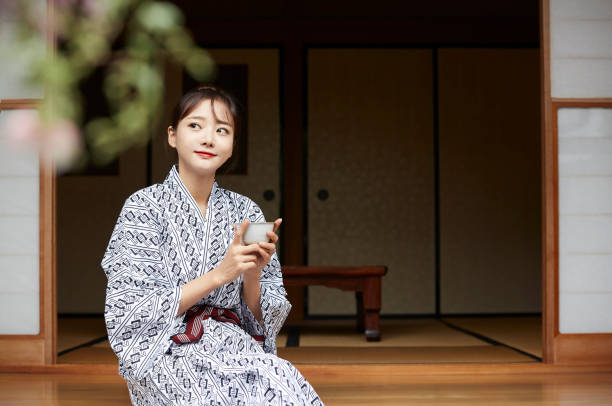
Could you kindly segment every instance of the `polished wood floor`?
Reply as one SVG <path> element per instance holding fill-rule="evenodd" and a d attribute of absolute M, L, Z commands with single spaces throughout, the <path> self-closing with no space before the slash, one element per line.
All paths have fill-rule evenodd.
<path fill-rule="evenodd" d="M 375 375 L 370 375 L 366 366 L 361 375 L 347 369 L 346 374 L 336 369 L 334 373 L 335 378 L 331 380 L 325 369 L 311 370 L 305 375 L 313 385 L 327 406 L 356 405 L 375 405 L 379 406 L 408 405 L 466 406 L 515 405 L 519 406 L 586 405 L 592 406 L 612 405 L 612 371 L 588 372 L 583 371 L 556 373 L 488 373 L 444 375 L 429 375 L 408 374 L 400 377 L 390 369 L 388 378 L 378 370 Z M 0 405 L 130 405 L 125 382 L 116 374 L 45 374 L 5 373 L 0 375 Z"/>
<path fill-rule="evenodd" d="M 355 330 L 352 321 L 312 321 L 301 326 L 296 345 L 294 333 L 285 331 L 278 339 L 279 355 L 292 361 L 315 388 L 327 406 L 354 405 L 475 405 L 524 405 L 612 405 L 612 367 L 567 367 L 543 364 L 537 359 L 541 354 L 540 318 L 451 318 L 442 320 L 420 319 L 383 321 L 383 341 L 369 344 Z M 117 361 L 104 336 L 106 332 L 102 321 L 93 319 L 59 319 L 58 364 L 51 368 L 23 368 L 19 371 L 0 368 L 0 405 L 130 405 L 125 382 L 117 374 Z"/>

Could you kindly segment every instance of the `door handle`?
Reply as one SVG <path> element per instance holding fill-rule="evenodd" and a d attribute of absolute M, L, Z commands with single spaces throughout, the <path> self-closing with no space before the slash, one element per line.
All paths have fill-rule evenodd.
<path fill-rule="evenodd" d="M 329 192 L 325 189 L 321 189 L 317 192 L 317 196 L 319 200 L 324 201 L 328 199 L 329 197 Z"/>
<path fill-rule="evenodd" d="M 266 201 L 270 201 L 274 200 L 275 196 L 275 194 L 273 190 L 272 190 L 269 189 L 264 191 L 263 196 Z"/>

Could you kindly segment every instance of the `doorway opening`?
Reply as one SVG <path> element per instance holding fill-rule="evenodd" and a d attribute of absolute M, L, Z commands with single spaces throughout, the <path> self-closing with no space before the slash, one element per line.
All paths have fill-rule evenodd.
<path fill-rule="evenodd" d="M 463 41 L 391 40 L 382 34 L 369 42 L 347 42 L 330 32 L 327 38 L 310 41 L 307 30 L 274 40 L 282 45 L 227 46 L 227 42 L 202 36 L 193 22 L 194 35 L 224 64 L 248 66 L 248 109 L 261 109 L 249 115 L 252 139 L 266 138 L 264 155 L 271 172 L 248 167 L 249 180 L 239 175 L 225 178 L 222 187 L 243 192 L 261 205 L 267 218 L 283 217 L 303 224 L 304 235 L 284 236 L 304 240 L 301 250 L 280 248 L 282 264 L 298 260 L 303 264 L 333 266 L 384 265 L 390 270 L 383 280 L 380 342 L 367 342 L 355 328 L 355 299 L 352 293 L 315 286 L 290 294 L 297 316 L 290 320 L 277 339 L 279 355 L 296 363 L 534 363 L 542 360 L 540 119 L 539 46 L 537 40 L 508 36 L 503 42 L 465 36 Z M 121 199 L 139 188 L 162 181 L 169 161 L 155 158 L 161 145 L 153 143 L 148 149 L 134 150 L 117 159 L 118 177 L 67 177 L 58 181 L 58 248 L 67 252 L 58 262 L 58 363 L 117 363 L 105 337 L 102 311 L 105 279 L 98 262 L 112 229 Z M 105 196 L 86 209 L 104 213 L 104 225 L 87 224 L 89 229 L 106 230 L 91 238 L 91 252 L 80 249 L 76 236 L 87 220 L 79 219 L 77 195 L 94 183 Z M 63 284 L 72 271 L 79 273 L 84 263 L 90 263 L 92 288 L 89 292 Z M 304 190 L 298 201 L 281 187 L 289 181 L 299 183 Z M 302 170 L 287 164 L 286 148 L 301 153 Z M 77 292 L 71 305 L 62 303 L 69 290 Z M 169 77 L 180 78 L 182 73 L 169 68 Z M 170 100 L 180 95 L 181 86 L 175 86 Z M 237 33 L 254 25 L 235 26 Z M 71 213 L 64 224 L 61 213 Z M 450 27 L 440 35 L 452 35 Z"/>

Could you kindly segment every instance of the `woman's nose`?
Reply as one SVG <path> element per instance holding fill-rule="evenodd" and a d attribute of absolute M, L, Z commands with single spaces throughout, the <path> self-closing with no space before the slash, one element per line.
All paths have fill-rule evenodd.
<path fill-rule="evenodd" d="M 201 143 L 203 144 L 207 144 L 212 145 L 214 139 L 214 135 L 213 133 L 214 129 L 209 129 L 207 128 L 202 131 L 202 136 Z"/>

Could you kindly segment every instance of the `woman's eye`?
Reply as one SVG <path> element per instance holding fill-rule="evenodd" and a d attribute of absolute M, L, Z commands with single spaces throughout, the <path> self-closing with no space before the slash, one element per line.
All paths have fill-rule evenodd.
<path fill-rule="evenodd" d="M 229 133 L 228 129 L 224 128 L 219 128 L 219 130 L 221 130 L 225 131 L 226 134 L 230 134 Z"/>
<path fill-rule="evenodd" d="M 199 128 L 200 127 L 199 124 L 195 123 L 191 123 L 190 122 L 189 127 L 193 128 L 197 128 L 195 127 L 193 126 L 196 126 Z"/>

